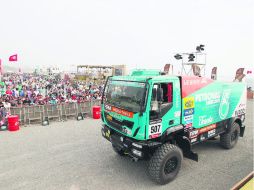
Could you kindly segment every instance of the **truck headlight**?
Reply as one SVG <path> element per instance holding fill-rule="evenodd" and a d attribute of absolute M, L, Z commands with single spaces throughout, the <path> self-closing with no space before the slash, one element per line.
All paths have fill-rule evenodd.
<path fill-rule="evenodd" d="M 140 157 L 142 157 L 142 152 L 138 150 L 134 149 L 132 149 L 132 153 L 137 156 Z"/>
<path fill-rule="evenodd" d="M 132 143 L 132 147 L 133 146 L 137 148 L 142 149 L 142 145 L 140 145 L 136 143 Z"/>

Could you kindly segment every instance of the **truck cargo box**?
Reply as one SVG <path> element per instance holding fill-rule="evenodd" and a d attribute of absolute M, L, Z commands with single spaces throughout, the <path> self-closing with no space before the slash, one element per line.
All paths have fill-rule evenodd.
<path fill-rule="evenodd" d="M 237 116 L 245 114 L 246 110 L 246 86 L 244 83 L 234 82 L 221 82 L 215 81 L 201 77 L 188 76 L 181 77 L 182 95 L 182 124 L 188 127 L 199 128 L 206 126 Z"/>

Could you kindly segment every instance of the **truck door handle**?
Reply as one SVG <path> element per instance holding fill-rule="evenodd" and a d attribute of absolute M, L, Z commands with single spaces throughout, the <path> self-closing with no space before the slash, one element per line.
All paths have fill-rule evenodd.
<path fill-rule="evenodd" d="M 170 120 L 169 122 L 169 126 L 170 125 L 174 124 L 174 120 Z"/>

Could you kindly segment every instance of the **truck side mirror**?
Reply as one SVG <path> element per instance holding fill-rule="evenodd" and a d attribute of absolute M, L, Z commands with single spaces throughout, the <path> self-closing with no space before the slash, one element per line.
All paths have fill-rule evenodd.
<path fill-rule="evenodd" d="M 158 88 L 157 91 L 157 101 L 162 102 L 163 100 L 163 89 L 162 88 Z"/>

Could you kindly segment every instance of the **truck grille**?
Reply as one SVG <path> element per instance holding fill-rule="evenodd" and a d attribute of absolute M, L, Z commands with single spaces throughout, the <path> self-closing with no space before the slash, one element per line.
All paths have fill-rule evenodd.
<path fill-rule="evenodd" d="M 125 126 L 131 129 L 133 128 L 133 124 L 135 123 L 125 120 L 121 121 L 123 122 L 117 120 L 113 117 L 112 116 L 112 120 L 109 120 L 107 116 L 110 114 L 106 113 L 105 114 L 105 119 L 108 124 L 114 128 L 120 131 L 122 131 L 122 126 Z"/>

